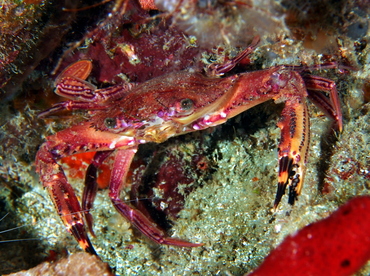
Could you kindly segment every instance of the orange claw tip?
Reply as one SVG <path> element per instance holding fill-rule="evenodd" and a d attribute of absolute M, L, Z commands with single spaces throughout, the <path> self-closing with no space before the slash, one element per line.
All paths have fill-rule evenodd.
<path fill-rule="evenodd" d="M 341 115 L 338 119 L 338 127 L 340 134 L 343 130 L 343 124 L 342 117 Z"/>
<path fill-rule="evenodd" d="M 75 223 L 77 224 L 72 225 L 70 229 L 72 235 L 75 237 L 79 244 L 81 248 L 85 250 L 85 252 L 87 252 L 94 255 L 98 255 L 97 254 L 87 235 L 83 225 L 81 224 Z"/>

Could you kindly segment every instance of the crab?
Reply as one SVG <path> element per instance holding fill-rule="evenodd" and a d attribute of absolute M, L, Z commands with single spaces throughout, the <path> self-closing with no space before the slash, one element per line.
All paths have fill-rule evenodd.
<path fill-rule="evenodd" d="M 37 153 L 35 164 L 42 183 L 47 189 L 64 224 L 85 251 L 96 254 L 88 236 L 88 231 L 93 235 L 93 219 L 89 211 L 92 207 L 97 191 L 96 179 L 98 168 L 109 155 L 116 153 L 109 185 L 109 197 L 117 211 L 146 236 L 155 242 L 161 244 L 186 247 L 195 247 L 203 245 L 168 236 L 148 218 L 138 210 L 121 199 L 120 194 L 125 185 L 127 174 L 134 156 L 140 145 L 148 142 L 161 143 L 172 137 L 220 125 L 229 119 L 259 104 L 270 100 L 285 104 L 278 125 L 281 131 L 278 154 L 278 186 L 273 208 L 277 207 L 288 186 L 288 202 L 293 205 L 301 191 L 304 180 L 310 133 L 309 119 L 306 101 L 307 97 L 334 120 L 336 129 L 342 131 L 342 115 L 336 85 L 332 80 L 308 74 L 300 74 L 310 68 L 298 66 L 281 65 L 258 71 L 233 74 L 221 77 L 232 69 L 243 59 L 252 53 L 260 41 L 257 36 L 247 48 L 234 58 L 219 65 L 210 66 L 206 73 L 175 72 L 155 78 L 140 84 L 125 84 L 98 89 L 86 80 L 92 69 L 92 62 L 88 60 L 80 60 L 66 68 L 56 79 L 56 93 L 71 100 L 56 104 L 48 110 L 41 113 L 40 118 L 64 110 L 89 110 L 90 115 L 89 119 L 48 137 Z M 87 151 L 96 152 L 86 172 L 85 184 L 81 206 L 58 161 L 63 157 Z M 335 68 L 336 64 L 327 64 L 322 67 Z"/>

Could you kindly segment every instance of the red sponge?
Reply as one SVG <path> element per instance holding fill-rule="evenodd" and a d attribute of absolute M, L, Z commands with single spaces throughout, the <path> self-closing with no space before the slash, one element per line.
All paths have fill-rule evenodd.
<path fill-rule="evenodd" d="M 361 268 L 370 258 L 370 196 L 363 196 L 354 198 L 340 208 L 327 218 L 307 226 L 300 230 L 296 233 L 287 237 L 280 245 L 267 256 L 262 264 L 252 273 L 248 276 L 267 276 L 271 275 L 278 276 L 286 275 L 313 276 L 346 276 L 350 276 Z"/>

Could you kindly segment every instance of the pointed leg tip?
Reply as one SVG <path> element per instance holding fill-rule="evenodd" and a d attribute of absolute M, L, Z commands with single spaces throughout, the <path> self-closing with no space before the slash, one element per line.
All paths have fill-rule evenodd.
<path fill-rule="evenodd" d="M 344 123 L 340 122 L 338 124 L 339 133 L 342 133 L 343 129 L 343 124 Z"/>
<path fill-rule="evenodd" d="M 285 193 L 285 191 L 287 184 L 283 184 L 282 182 L 279 182 L 274 203 L 274 211 L 276 211 L 278 206 L 281 201 L 282 197 Z"/>
<path fill-rule="evenodd" d="M 173 238 L 166 238 L 161 242 L 159 243 L 169 245 L 175 246 L 184 247 L 199 247 L 204 245 L 204 243 L 193 243 L 179 239 Z"/>
<path fill-rule="evenodd" d="M 85 216 L 86 222 L 88 230 L 93 237 L 95 238 L 96 236 L 93 229 L 93 218 L 91 214 L 87 212 L 86 211 Z"/>
<path fill-rule="evenodd" d="M 186 243 L 188 244 L 183 247 L 200 247 L 204 245 L 204 243 Z"/>
<path fill-rule="evenodd" d="M 278 207 L 280 203 L 281 199 L 280 201 L 281 197 L 278 201 L 276 198 L 274 202 L 273 209 L 272 208 L 273 212 L 277 212 L 278 211 Z"/>

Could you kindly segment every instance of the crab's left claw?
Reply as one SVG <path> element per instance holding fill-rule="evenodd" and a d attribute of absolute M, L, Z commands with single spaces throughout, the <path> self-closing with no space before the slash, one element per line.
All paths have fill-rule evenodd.
<path fill-rule="evenodd" d="M 278 187 L 274 204 L 275 210 L 285 192 L 286 186 L 289 186 L 289 204 L 293 205 L 301 191 L 305 172 L 305 162 L 307 149 L 309 142 L 309 121 L 307 108 L 303 98 L 299 99 L 291 100 L 286 101 L 278 126 L 281 130 L 281 138 L 279 146 L 279 164 Z"/>
<path fill-rule="evenodd" d="M 307 150 L 309 145 L 310 135 L 309 117 L 304 97 L 298 96 L 293 97 L 291 96 L 285 100 L 285 106 L 282 112 L 280 121 L 278 122 L 278 126 L 281 130 L 281 138 L 279 146 L 279 164 L 278 187 L 274 204 L 275 210 L 285 192 L 286 187 L 289 186 L 289 194 L 288 203 L 293 205 L 301 192 L 304 179 Z M 308 98 L 312 101 L 331 118 L 335 121 L 336 128 L 341 132 L 343 127 L 342 115 L 338 93 L 334 82 L 328 79 L 316 76 L 306 76 L 303 78 L 304 86 L 298 82 L 299 78 L 295 78 L 296 80 L 294 87 L 289 88 L 291 92 L 297 89 L 303 91 L 297 95 L 305 95 L 304 89 L 306 89 Z M 328 98 L 320 91 L 328 92 L 329 96 Z M 275 100 L 280 100 L 276 97 Z"/>

